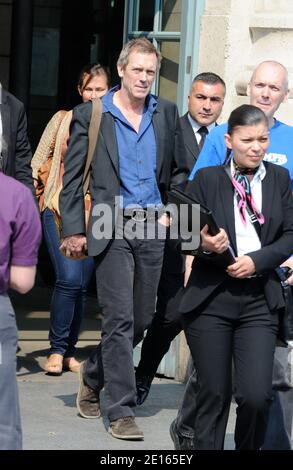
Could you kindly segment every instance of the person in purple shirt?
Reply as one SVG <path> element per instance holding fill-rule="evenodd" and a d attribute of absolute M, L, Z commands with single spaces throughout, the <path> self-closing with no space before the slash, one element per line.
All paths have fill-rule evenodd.
<path fill-rule="evenodd" d="M 21 293 L 26 293 L 33 287 L 36 269 L 38 251 L 41 238 L 41 227 L 39 215 L 36 205 L 30 190 L 21 183 L 12 178 L 7 176 L 0 172 L 0 304 L 0 450 L 18 450 L 22 448 L 22 437 L 16 376 L 16 362 L 17 330 L 14 312 L 8 294 L 8 289 L 12 288 Z"/>

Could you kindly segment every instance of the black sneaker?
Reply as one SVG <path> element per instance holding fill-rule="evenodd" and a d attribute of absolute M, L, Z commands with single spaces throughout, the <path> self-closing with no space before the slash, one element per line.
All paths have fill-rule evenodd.
<path fill-rule="evenodd" d="M 148 376 L 136 376 L 136 380 L 137 398 L 137 405 L 142 405 L 146 399 L 149 393 L 153 378 L 154 377 Z"/>
<path fill-rule="evenodd" d="M 187 436 L 182 436 L 179 432 L 177 426 L 176 419 L 171 422 L 170 429 L 169 428 L 171 438 L 174 444 L 174 449 L 177 450 L 195 450 L 193 438 L 185 437 Z"/>

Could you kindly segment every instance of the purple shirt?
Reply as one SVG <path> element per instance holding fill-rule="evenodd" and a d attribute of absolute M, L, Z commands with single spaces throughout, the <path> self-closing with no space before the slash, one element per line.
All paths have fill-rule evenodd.
<path fill-rule="evenodd" d="M 0 172 L 0 294 L 4 293 L 8 290 L 9 282 L 9 269 L 11 265 L 20 266 L 33 266 L 37 264 L 38 249 L 41 239 L 41 229 L 40 216 L 37 207 L 30 190 L 21 183 L 12 178 L 7 176 Z"/>

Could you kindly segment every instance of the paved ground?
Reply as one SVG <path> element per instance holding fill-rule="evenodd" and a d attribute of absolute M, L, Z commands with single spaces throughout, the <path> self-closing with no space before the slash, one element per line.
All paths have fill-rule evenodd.
<path fill-rule="evenodd" d="M 37 288 L 32 293 L 22 297 L 14 295 L 14 304 L 16 308 L 19 331 L 18 378 L 21 406 L 24 443 L 24 449 L 29 450 L 115 450 L 154 450 L 173 449 L 173 444 L 169 435 L 169 425 L 176 415 L 178 407 L 183 395 L 184 385 L 173 380 L 156 378 L 152 387 L 149 398 L 142 407 L 137 408 L 137 420 L 139 425 L 144 432 L 146 439 L 142 442 L 130 442 L 114 439 L 106 431 L 108 425 L 107 420 L 87 420 L 79 417 L 76 412 L 75 403 L 77 384 L 77 375 L 67 371 L 60 377 L 47 376 L 42 369 L 48 350 L 47 338 L 49 323 L 49 306 L 50 290 Z M 84 323 L 78 346 L 78 357 L 83 360 L 99 339 L 99 318 L 94 299 L 89 299 Z M 233 450 L 233 439 L 232 435 L 235 418 L 235 407 L 232 405 L 226 440 L 225 448 Z M 104 398 L 102 395 L 101 400 L 103 405 Z"/>

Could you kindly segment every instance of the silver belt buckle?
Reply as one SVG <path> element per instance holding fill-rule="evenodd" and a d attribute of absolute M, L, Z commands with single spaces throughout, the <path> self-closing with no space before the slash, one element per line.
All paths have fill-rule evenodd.
<path fill-rule="evenodd" d="M 146 221 L 147 217 L 147 211 L 143 209 L 137 209 L 133 210 L 132 220 L 136 221 L 137 222 L 142 222 Z"/>

